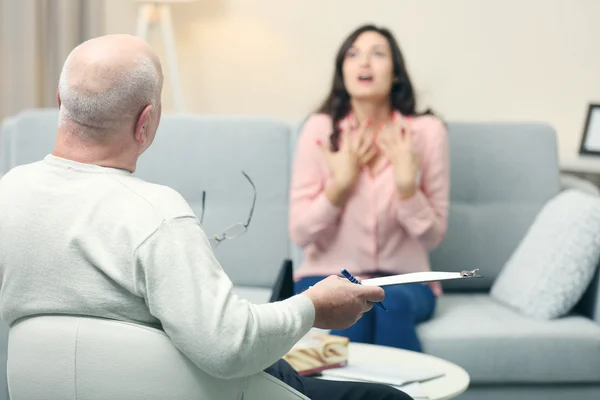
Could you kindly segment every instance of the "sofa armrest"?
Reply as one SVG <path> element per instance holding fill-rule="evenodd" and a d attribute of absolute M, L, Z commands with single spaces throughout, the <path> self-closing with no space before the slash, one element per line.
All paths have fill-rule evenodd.
<path fill-rule="evenodd" d="M 573 189 L 577 189 L 582 191 L 591 195 L 600 196 L 600 189 L 592 182 L 586 179 L 567 173 L 561 173 L 560 176 L 560 184 L 561 190 Z"/>
<path fill-rule="evenodd" d="M 293 261 L 290 259 L 284 259 L 282 263 L 274 284 L 272 288 L 272 293 L 269 302 L 275 302 L 282 301 L 294 296 L 295 292 L 295 286 L 293 278 Z"/>
<path fill-rule="evenodd" d="M 600 324 L 600 265 L 596 268 L 596 272 L 593 279 L 578 305 L 575 307 L 576 311 L 582 313 Z M 594 184 L 587 180 L 568 173 L 564 173 L 560 175 L 561 190 L 573 189 L 577 189 L 594 196 L 600 195 L 600 189 Z"/>
<path fill-rule="evenodd" d="M 587 290 L 575 310 L 589 317 L 593 320 L 600 324 L 600 265 L 596 270 L 594 277 Z"/>

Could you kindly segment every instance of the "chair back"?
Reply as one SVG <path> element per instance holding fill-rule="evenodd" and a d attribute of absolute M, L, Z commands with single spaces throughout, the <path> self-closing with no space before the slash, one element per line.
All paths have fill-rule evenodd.
<path fill-rule="evenodd" d="M 75 400 L 80 399 L 97 399 L 128 400 L 132 399 L 159 400 L 169 399 L 176 400 L 204 399 L 225 400 L 237 399 L 252 400 L 274 399 L 297 400 L 306 398 L 291 387 L 263 372 L 248 377 L 224 380 L 216 378 L 204 372 L 174 347 L 166 334 L 162 331 L 145 326 L 105 319 L 73 316 L 40 316 L 25 319 L 14 324 L 9 331 L 8 362 L 8 381 L 11 398 L 32 400 L 53 399 Z"/>

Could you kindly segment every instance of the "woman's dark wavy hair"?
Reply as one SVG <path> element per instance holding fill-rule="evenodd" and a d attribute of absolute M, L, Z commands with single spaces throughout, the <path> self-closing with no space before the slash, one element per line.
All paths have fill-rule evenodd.
<path fill-rule="evenodd" d="M 335 58 L 335 71 L 330 92 L 326 99 L 317 112 L 331 115 L 333 123 L 330 141 L 332 150 L 337 151 L 340 132 L 338 127 L 339 123 L 350 111 L 350 97 L 344 85 L 342 69 L 343 63 L 347 53 L 360 34 L 369 31 L 377 32 L 387 39 L 392 53 L 394 80 L 391 88 L 390 99 L 392 110 L 396 110 L 404 115 L 409 116 L 432 114 L 430 109 L 420 114 L 416 112 L 416 101 L 413 86 L 406 68 L 404 58 L 397 42 L 392 34 L 388 29 L 369 24 L 360 27 L 350 34 L 342 44 Z"/>

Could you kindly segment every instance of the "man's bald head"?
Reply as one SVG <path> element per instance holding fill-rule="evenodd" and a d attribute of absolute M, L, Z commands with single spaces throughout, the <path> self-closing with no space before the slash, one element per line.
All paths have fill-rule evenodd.
<path fill-rule="evenodd" d="M 140 38 L 128 35 L 107 35 L 84 42 L 73 50 L 64 64 L 59 83 L 60 111 L 60 124 L 75 124 L 75 130 L 85 138 L 94 139 L 108 139 L 111 134 L 120 131 L 133 129 L 138 118 L 147 105 L 152 105 L 155 110 L 159 107 L 163 79 L 160 61 L 150 46 Z"/>

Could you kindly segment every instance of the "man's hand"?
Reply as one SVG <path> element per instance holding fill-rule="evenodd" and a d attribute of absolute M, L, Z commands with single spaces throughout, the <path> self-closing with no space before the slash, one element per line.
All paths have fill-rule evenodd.
<path fill-rule="evenodd" d="M 314 305 L 315 309 L 315 318 L 314 327 L 322 329 L 345 329 L 351 326 L 359 320 L 365 312 L 369 311 L 373 307 L 373 303 L 383 301 L 385 294 L 382 288 L 375 286 L 365 286 L 352 283 L 344 278 L 334 276 L 330 276 L 303 292 L 303 294 L 310 298 Z"/>

